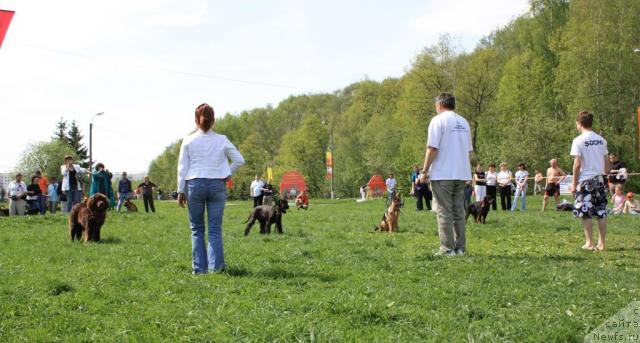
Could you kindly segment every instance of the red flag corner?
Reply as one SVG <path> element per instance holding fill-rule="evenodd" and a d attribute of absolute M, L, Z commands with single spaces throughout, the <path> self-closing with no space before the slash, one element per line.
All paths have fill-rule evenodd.
<path fill-rule="evenodd" d="M 11 21 L 15 12 L 14 11 L 2 10 L 0 8 L 0 49 L 2 46 L 2 44 L 7 31 L 9 27 Z"/>

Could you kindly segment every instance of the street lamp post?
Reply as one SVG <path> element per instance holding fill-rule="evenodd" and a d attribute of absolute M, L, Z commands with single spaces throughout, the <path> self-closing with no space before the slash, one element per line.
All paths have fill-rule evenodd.
<path fill-rule="evenodd" d="M 89 139 L 89 170 L 92 171 L 92 166 L 93 162 L 92 155 L 92 135 L 93 121 L 95 118 L 95 117 L 104 115 L 104 112 L 99 112 L 92 117 L 90 122 Z"/>
<path fill-rule="evenodd" d="M 637 109 L 637 122 L 638 128 L 637 135 L 638 135 L 637 139 L 638 159 L 640 159 L 640 106 L 638 106 Z M 634 53 L 639 54 L 640 54 L 640 48 L 637 48 L 633 50 Z"/>
<path fill-rule="evenodd" d="M 334 177 L 335 173 L 334 164 L 334 153 L 333 134 L 332 125 L 326 121 L 322 121 L 323 126 L 324 125 L 328 125 L 329 127 L 329 150 L 331 154 L 331 166 L 327 165 L 327 173 L 329 167 L 331 168 L 330 181 L 330 198 L 333 199 L 335 198 L 334 187 Z M 326 161 L 327 163 L 330 161 Z"/>
<path fill-rule="evenodd" d="M 334 153 L 334 147 L 332 130 L 332 126 L 331 124 L 329 128 L 331 130 L 329 131 L 330 137 L 330 148 L 329 146 L 331 153 L 331 169 L 330 190 L 330 194 L 332 201 L 334 198 L 334 183 L 335 169 L 335 165 L 334 160 L 335 162 Z"/>

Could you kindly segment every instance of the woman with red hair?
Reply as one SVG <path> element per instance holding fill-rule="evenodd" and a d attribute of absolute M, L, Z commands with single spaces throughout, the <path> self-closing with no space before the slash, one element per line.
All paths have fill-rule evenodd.
<path fill-rule="evenodd" d="M 205 103 L 197 107 L 195 113 L 195 122 L 198 128 L 195 132 L 183 139 L 180 151 L 177 171 L 178 177 L 178 205 L 184 208 L 187 203 L 192 236 L 192 242 L 193 274 L 204 274 L 210 271 L 215 272 L 224 270 L 225 266 L 222 237 L 222 221 L 226 196 L 226 181 L 244 162 L 244 158 L 232 143 L 225 136 L 210 131 L 214 123 L 214 111 L 212 107 Z M 204 213 L 206 208 L 208 219 L 208 250 L 205 246 L 205 228 Z"/>

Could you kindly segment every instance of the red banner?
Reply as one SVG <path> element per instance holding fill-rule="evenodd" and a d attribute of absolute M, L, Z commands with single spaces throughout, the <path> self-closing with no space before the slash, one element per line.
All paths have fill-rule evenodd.
<path fill-rule="evenodd" d="M 0 10 L 0 49 L 9 26 L 15 12 L 14 11 Z"/>

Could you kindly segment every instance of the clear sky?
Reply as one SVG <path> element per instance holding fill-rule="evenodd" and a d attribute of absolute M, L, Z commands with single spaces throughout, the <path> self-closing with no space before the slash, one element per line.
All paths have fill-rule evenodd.
<path fill-rule="evenodd" d="M 105 112 L 94 120 L 93 158 L 113 171 L 144 172 L 149 164 L 168 145 L 194 129 L 193 112 L 198 103 L 207 102 L 213 106 L 217 116 L 271 104 L 275 106 L 288 95 L 333 91 L 365 78 L 376 80 L 402 75 L 416 55 L 425 47 L 435 43 L 440 35 L 449 33 L 464 50 L 472 51 L 479 39 L 527 11 L 528 0 L 461 0 L 385 1 L 289 0 L 257 1 L 153 0 L 65 1 L 34 0 L 0 0 L 0 8 L 17 11 L 0 52 L 0 171 L 12 171 L 29 143 L 50 139 L 60 117 L 78 122 L 88 147 L 89 123 L 94 113 Z"/>

